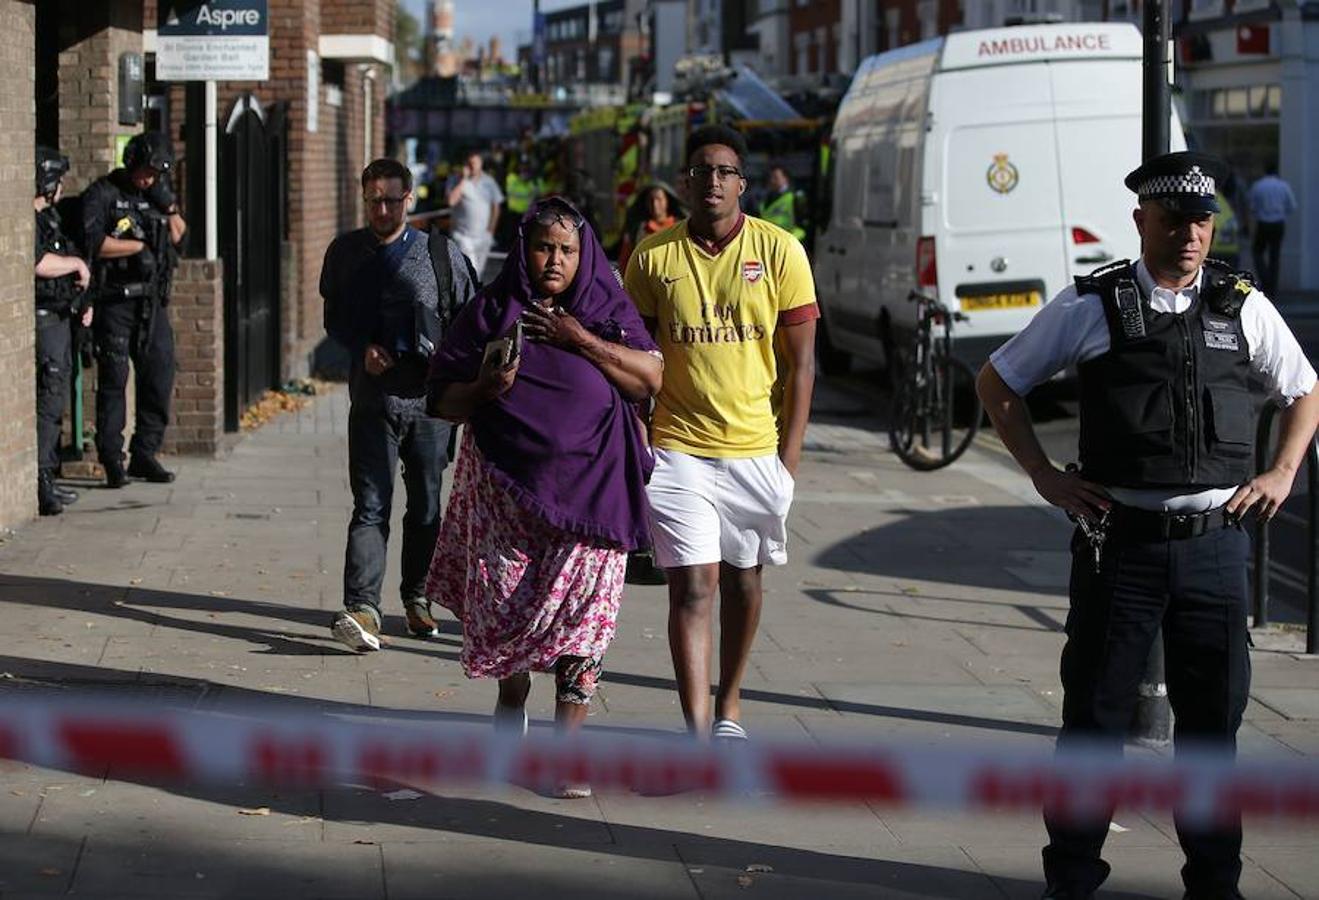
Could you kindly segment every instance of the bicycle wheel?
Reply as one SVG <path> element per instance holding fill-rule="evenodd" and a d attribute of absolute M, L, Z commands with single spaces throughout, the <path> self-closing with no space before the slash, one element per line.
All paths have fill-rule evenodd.
<path fill-rule="evenodd" d="M 919 471 L 931 471 L 949 465 L 965 452 L 978 431 L 983 411 L 974 387 L 974 377 L 969 366 L 956 358 L 940 357 L 935 363 L 929 376 L 917 369 L 909 372 L 894 394 L 890 413 L 889 432 L 893 450 L 906 465 Z"/>

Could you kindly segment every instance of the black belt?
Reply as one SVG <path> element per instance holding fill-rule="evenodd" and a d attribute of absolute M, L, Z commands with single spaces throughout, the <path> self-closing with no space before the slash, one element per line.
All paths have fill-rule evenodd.
<path fill-rule="evenodd" d="M 100 297 L 103 301 L 114 302 L 122 300 L 135 299 L 149 296 L 151 292 L 149 283 L 141 282 L 105 285 L 101 288 Z"/>
<path fill-rule="evenodd" d="M 1217 529 L 1238 526 L 1239 520 L 1221 507 L 1202 513 L 1175 513 L 1146 510 L 1116 504 L 1111 511 L 1109 534 L 1120 540 L 1148 541 L 1163 540 L 1181 540 L 1200 536 Z"/>

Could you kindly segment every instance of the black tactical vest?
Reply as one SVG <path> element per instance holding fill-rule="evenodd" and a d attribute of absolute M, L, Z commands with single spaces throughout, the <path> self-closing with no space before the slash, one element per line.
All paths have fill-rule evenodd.
<path fill-rule="evenodd" d="M 1154 312 L 1140 290 L 1133 265 L 1123 260 L 1076 280 L 1079 294 L 1097 294 L 1102 300 L 1111 340 L 1111 351 L 1078 365 L 1081 405 L 1080 460 L 1084 478 L 1104 485 L 1137 488 L 1177 487 L 1191 490 L 1238 485 L 1252 477 L 1256 405 L 1249 388 L 1249 352 L 1238 314 L 1253 285 L 1249 279 L 1210 259 L 1205 263 L 1199 298 L 1182 314 Z"/>
<path fill-rule="evenodd" d="M 126 174 L 120 169 L 105 177 L 113 188 L 104 201 L 109 205 L 105 215 L 106 235 L 97 235 L 94 239 L 98 241 L 107 235 L 123 238 L 132 238 L 146 241 L 151 252 L 112 259 L 96 258 L 96 265 L 104 271 L 98 273 L 107 287 L 121 287 L 150 281 L 156 258 L 165 248 L 153 246 L 150 221 L 154 208 L 152 202 L 134 189 Z"/>
<path fill-rule="evenodd" d="M 74 273 L 54 278 L 36 278 L 34 291 L 37 308 L 62 315 L 72 312 L 81 293 Z M 63 233 L 59 216 L 54 207 L 47 207 L 36 213 L 36 241 L 40 256 L 48 252 L 63 256 L 74 256 L 79 255 Z"/>

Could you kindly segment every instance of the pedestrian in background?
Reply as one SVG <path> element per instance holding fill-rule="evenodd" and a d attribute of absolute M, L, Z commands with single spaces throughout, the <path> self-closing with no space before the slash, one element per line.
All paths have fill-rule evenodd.
<path fill-rule="evenodd" d="M 775 163 L 770 166 L 767 179 L 767 192 L 759 206 L 758 216 L 779 226 L 801 241 L 805 241 L 807 233 L 804 227 L 806 201 L 803 193 L 792 188 L 790 177 L 785 166 L 780 163 Z"/>
<path fill-rule="evenodd" d="M 741 721 L 740 688 L 758 625 L 763 595 L 762 566 L 786 563 L 786 526 L 813 392 L 815 321 L 819 315 L 811 270 L 802 243 L 776 225 L 742 214 L 739 204 L 747 184 L 742 168 L 748 151 L 740 132 L 715 124 L 695 130 L 687 139 L 685 182 L 690 218 L 643 241 L 631 256 L 624 285 L 657 338 L 665 360 L 665 376 L 651 428 L 657 464 L 647 491 L 652 510 L 656 562 L 666 570 L 669 586 L 669 640 L 683 712 L 689 729 L 698 736 L 738 740 L 747 737 Z M 710 716 L 710 665 L 714 598 L 720 596 L 720 673 L 712 726 Z M 770 397 L 777 372 L 775 345 L 783 351 L 785 388 L 782 430 L 777 427 Z"/>
<path fill-rule="evenodd" d="M 505 198 L 496 180 L 484 171 L 482 154 L 472 151 L 465 158 L 460 173 L 451 177 L 446 187 L 447 201 L 451 209 L 451 222 L 450 235 L 470 261 L 479 278 L 484 278 L 484 271 L 492 246 L 494 234 L 500 220 L 500 208 Z"/>
<path fill-rule="evenodd" d="M 403 520 L 400 592 L 408 633 L 424 639 L 439 633 L 425 596 L 425 580 L 440 522 L 442 475 L 447 463 L 450 425 L 425 414 L 425 382 L 429 361 L 449 319 L 475 292 L 476 276 L 457 245 L 435 229 L 429 237 L 406 223 L 406 212 L 413 198 L 411 170 L 393 159 L 378 159 L 366 167 L 360 179 L 369 226 L 337 237 L 326 250 L 320 280 L 326 331 L 350 351 L 348 446 L 350 487 L 355 501 L 348 531 L 343 580 L 343 610 L 335 615 L 330 626 L 334 637 L 355 651 L 379 650 L 382 621 L 381 599 L 396 473 L 401 460 L 407 507 Z"/>
<path fill-rule="evenodd" d="M 122 488 L 129 476 L 157 483 L 171 483 L 175 476 L 156 459 L 170 418 L 170 405 L 175 373 L 174 335 L 167 310 L 176 247 L 183 239 L 187 227 L 165 182 L 175 162 L 168 138 L 155 131 L 133 136 L 123 151 L 123 166 L 94 182 L 82 195 L 83 229 L 93 269 L 93 299 L 98 311 L 93 322 L 97 364 L 96 409 L 96 446 L 109 488 Z M 135 383 L 135 424 L 127 472 L 123 466 L 123 432 L 126 425 L 126 388 L 131 362 Z"/>
<path fill-rule="evenodd" d="M 34 202 L 36 233 L 35 297 L 36 303 L 36 405 L 37 423 L 38 513 L 44 516 L 61 514 L 65 506 L 76 501 L 79 494 L 54 482 L 59 465 L 58 448 L 63 412 L 68 401 L 73 363 L 73 324 L 77 321 L 84 329 L 92 324 L 93 308 L 85 299 L 91 271 L 65 233 L 56 206 L 63 194 L 62 178 L 69 168 L 68 159 L 52 148 L 41 146 L 36 148 L 36 187 Z"/>
<path fill-rule="evenodd" d="M 676 224 L 680 210 L 678 199 L 662 184 L 651 184 L 644 189 L 633 204 L 633 209 L 639 210 L 639 214 L 630 210 L 625 223 L 625 231 L 619 248 L 618 269 L 625 273 L 632 252 L 641 241 Z"/>
<path fill-rule="evenodd" d="M 1279 270 L 1280 248 L 1284 237 L 1286 220 L 1297 208 L 1297 202 L 1288 183 L 1278 175 L 1278 166 L 1275 160 L 1267 165 L 1265 175 L 1253 183 L 1248 192 L 1248 200 L 1255 231 L 1252 242 L 1253 264 L 1259 272 L 1264 292 L 1272 298 L 1276 293 Z"/>
<path fill-rule="evenodd" d="M 628 551 L 648 544 L 644 486 L 652 466 L 634 406 L 658 391 L 663 367 L 656 346 L 618 282 L 599 242 L 578 210 L 559 197 L 534 204 L 499 275 L 458 319 L 435 358 L 431 376 L 431 413 L 466 423 L 450 502 L 431 566 L 427 595 L 456 614 L 464 627 L 461 661 L 469 678 L 499 678 L 495 725 L 524 733 L 531 672 L 554 672 L 556 688 L 555 725 L 567 732 L 581 727 L 596 689 L 605 652 L 614 635 Z M 561 785 L 562 796 L 588 796 L 588 785 Z M 517 350 L 516 335 L 521 329 L 527 338 Z"/>
<path fill-rule="evenodd" d="M 1155 637 L 1162 629 L 1168 691 L 1179 749 L 1194 741 L 1232 751 L 1247 702 L 1250 676 L 1246 611 L 1249 538 L 1239 523 L 1251 509 L 1264 521 L 1274 516 L 1287 496 L 1319 419 L 1315 372 L 1274 306 L 1243 274 L 1207 261 L 1224 164 L 1212 156 L 1181 152 L 1155 157 L 1127 176 L 1126 185 L 1140 197 L 1135 219 L 1143 250 L 1139 262 L 1113 264 L 1081 279 L 1048 303 L 1019 334 L 994 353 L 978 378 L 978 391 L 1002 440 L 1045 500 L 1076 517 L 1066 644 L 1062 653 L 1063 719 L 1058 748 L 1090 745 L 1119 755 L 1137 706 L 1138 689 Z M 1101 855 L 1113 808 L 1080 817 L 1046 806 L 1049 845 L 1042 851 L 1048 898 L 1090 898 L 1110 872 Z M 1186 860 L 1182 875 L 1190 900 L 1240 898 L 1241 814 L 1211 824 L 1175 820 Z M 1080 393 L 1080 472 L 1058 470 L 1042 450 L 1023 399 L 1034 386 L 1075 365 Z M 1254 403 L 1267 397 L 1285 406 L 1274 466 L 1258 476 L 1253 471 Z"/>

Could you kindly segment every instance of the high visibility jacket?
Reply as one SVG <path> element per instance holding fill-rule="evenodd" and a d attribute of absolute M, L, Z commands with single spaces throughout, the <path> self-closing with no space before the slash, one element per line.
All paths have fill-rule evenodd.
<path fill-rule="evenodd" d="M 535 198 L 536 192 L 536 183 L 534 179 L 523 179 L 517 172 L 510 172 L 507 177 L 505 189 L 507 207 L 510 212 L 520 215 L 527 212 Z"/>
<path fill-rule="evenodd" d="M 804 240 L 807 232 L 797 223 L 796 206 L 798 196 L 795 191 L 784 191 L 769 199 L 762 205 L 760 217 L 786 230 L 800 240 Z"/>

